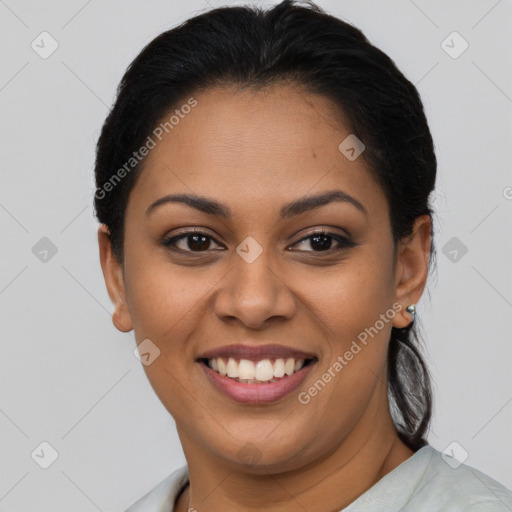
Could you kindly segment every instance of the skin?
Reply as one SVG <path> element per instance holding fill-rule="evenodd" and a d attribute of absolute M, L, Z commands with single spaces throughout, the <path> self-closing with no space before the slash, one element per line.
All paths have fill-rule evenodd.
<path fill-rule="evenodd" d="M 398 439 L 391 419 L 387 398 L 386 357 L 391 327 L 406 327 L 412 320 L 405 307 L 419 301 L 427 279 L 431 225 L 427 215 L 417 218 L 413 234 L 394 249 L 386 198 L 368 170 L 363 156 L 349 162 L 337 148 L 351 132 L 328 99 L 282 83 L 256 92 L 211 88 L 195 96 L 199 104 L 148 154 L 143 171 L 130 196 L 125 217 L 124 259 L 121 264 L 112 254 L 107 227 L 98 230 L 101 263 L 109 295 L 114 305 L 113 324 L 123 333 L 133 329 L 138 344 L 148 338 L 160 349 L 160 356 L 144 369 L 154 390 L 175 421 L 189 468 L 190 484 L 177 500 L 176 511 L 272 510 L 276 512 L 341 510 L 414 453 Z M 195 359 L 208 349 L 241 342 L 255 344 L 273 342 L 315 353 L 319 360 L 298 390 L 276 404 L 258 406 L 236 403 L 211 386 Z M 297 394 L 310 388 L 363 331 L 397 302 L 402 308 L 307 406 L 298 402 Z M 348 202 L 333 202 L 297 216 L 279 219 L 282 204 L 333 189 L 341 189 L 364 205 L 367 216 Z M 147 215 L 146 210 L 156 199 L 171 193 L 195 194 L 215 199 L 233 211 L 231 220 L 208 214 L 179 203 L 166 203 Z M 163 238 L 180 234 L 194 227 L 212 237 L 208 251 L 199 252 L 191 239 L 178 241 L 181 255 L 159 244 Z M 321 228 L 354 241 L 358 245 L 335 251 L 338 244 L 333 238 L 330 251 L 320 251 L 307 236 Z M 234 250 L 249 235 L 264 249 L 256 260 L 249 264 Z M 246 465 L 236 454 L 250 443 L 256 447 L 258 461 Z"/>

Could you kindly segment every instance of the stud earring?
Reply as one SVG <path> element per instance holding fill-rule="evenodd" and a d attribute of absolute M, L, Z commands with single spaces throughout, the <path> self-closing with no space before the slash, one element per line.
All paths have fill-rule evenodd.
<path fill-rule="evenodd" d="M 415 304 L 408 305 L 406 309 L 409 314 L 411 314 L 413 322 L 415 320 L 416 312 L 416 308 Z"/>

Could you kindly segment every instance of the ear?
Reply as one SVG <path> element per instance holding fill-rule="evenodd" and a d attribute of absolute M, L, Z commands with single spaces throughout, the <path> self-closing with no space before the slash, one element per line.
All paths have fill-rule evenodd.
<path fill-rule="evenodd" d="M 110 236 L 107 226 L 103 224 L 98 228 L 98 238 L 100 261 L 105 281 L 109 296 L 114 306 L 114 312 L 112 316 L 112 322 L 117 329 L 122 332 L 129 332 L 134 327 L 126 300 L 123 271 L 122 264 L 115 256 L 112 251 Z"/>
<path fill-rule="evenodd" d="M 407 327 L 413 319 L 406 309 L 411 304 L 416 304 L 420 299 L 424 289 L 427 279 L 431 245 L 431 220 L 429 215 L 422 215 L 416 219 L 413 227 L 413 231 L 410 236 L 400 242 L 397 248 L 397 257 L 395 271 L 395 301 L 402 305 L 400 313 L 395 316 L 392 325 L 399 328 Z"/>

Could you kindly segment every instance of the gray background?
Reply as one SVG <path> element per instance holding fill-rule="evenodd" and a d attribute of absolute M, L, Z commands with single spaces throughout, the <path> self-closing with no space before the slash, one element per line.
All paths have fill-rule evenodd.
<path fill-rule="evenodd" d="M 99 264 L 92 204 L 94 185 L 92 175 L 95 142 L 123 72 L 142 47 L 156 35 L 200 11 L 230 3 L 210 0 L 124 2 L 91 0 L 32 2 L 0 0 L 0 134 L 1 142 L 0 201 L 0 320 L 2 329 L 0 385 L 0 511 L 120 511 L 185 462 L 173 422 L 150 387 L 139 361 L 133 356 L 134 334 L 121 334 L 111 325 L 111 308 Z M 436 407 L 430 443 L 442 451 L 455 441 L 455 455 L 468 454 L 467 462 L 512 488 L 512 459 L 510 437 L 512 418 L 511 354 L 512 262 L 512 181 L 510 150 L 512 130 L 512 91 L 511 50 L 512 4 L 511 0 L 449 1 L 394 0 L 383 2 L 318 0 L 318 5 L 361 28 L 372 42 L 389 54 L 420 91 L 434 138 L 439 162 L 439 176 L 435 201 L 438 274 L 430 283 L 417 309 L 428 347 L 428 358 L 436 385 Z M 45 60 L 39 53 L 51 50 L 52 40 L 41 32 L 47 31 L 58 44 L 57 50 Z M 40 467 L 52 457 L 48 442 L 59 456 L 47 470 Z M 460 55 L 464 42 L 450 33 L 457 31 L 470 46 Z"/>

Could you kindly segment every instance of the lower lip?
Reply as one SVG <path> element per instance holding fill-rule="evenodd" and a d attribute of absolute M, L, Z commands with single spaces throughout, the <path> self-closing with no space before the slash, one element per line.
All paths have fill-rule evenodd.
<path fill-rule="evenodd" d="M 217 373 L 209 367 L 204 362 L 200 362 L 200 366 L 214 386 L 230 398 L 238 402 L 247 404 L 256 405 L 268 404 L 276 402 L 286 397 L 299 387 L 314 366 L 315 362 L 312 362 L 297 372 L 290 376 L 285 377 L 275 382 L 258 384 L 254 383 L 240 383 L 235 380 Z"/>

